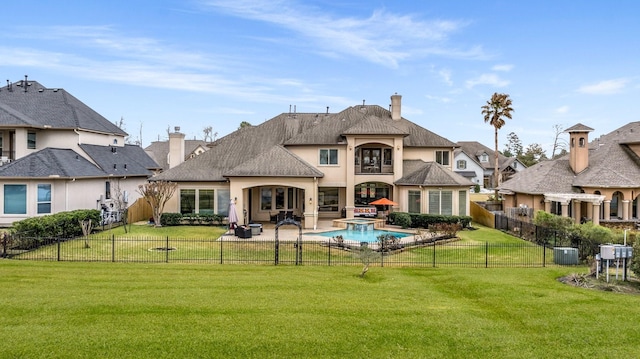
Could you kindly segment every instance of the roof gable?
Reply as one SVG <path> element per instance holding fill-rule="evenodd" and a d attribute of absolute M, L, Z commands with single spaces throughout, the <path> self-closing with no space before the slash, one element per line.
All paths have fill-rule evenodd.
<path fill-rule="evenodd" d="M 63 89 L 55 89 L 46 88 L 36 81 L 22 81 L 0 88 L 0 125 L 8 126 L 35 127 L 59 129 L 78 129 L 125 136 L 128 135 L 124 131 L 70 94 Z"/>
<path fill-rule="evenodd" d="M 250 176 L 273 177 L 323 177 L 324 174 L 303 160 L 280 145 L 276 145 L 267 151 L 223 174 L 226 177 L 239 177 Z"/>
<path fill-rule="evenodd" d="M 468 179 L 456 173 L 449 170 L 443 166 L 435 162 L 426 162 L 414 160 L 410 161 L 403 161 L 408 163 L 402 163 L 407 169 L 414 168 L 414 170 L 393 183 L 397 185 L 411 185 L 434 186 L 471 186 L 475 184 Z"/>

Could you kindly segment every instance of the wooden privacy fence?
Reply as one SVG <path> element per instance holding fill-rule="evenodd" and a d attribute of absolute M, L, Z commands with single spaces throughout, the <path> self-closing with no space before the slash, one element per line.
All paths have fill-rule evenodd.
<path fill-rule="evenodd" d="M 127 219 L 129 223 L 133 223 L 141 221 L 148 221 L 152 217 L 153 213 L 151 206 L 142 198 L 140 198 L 134 203 L 128 207 L 128 217 Z"/>
<path fill-rule="evenodd" d="M 495 228 L 495 215 L 493 212 L 489 211 L 481 205 L 477 203 L 472 201 L 470 204 L 470 213 L 472 218 L 474 222 L 479 223 L 487 227 L 491 228 Z"/>

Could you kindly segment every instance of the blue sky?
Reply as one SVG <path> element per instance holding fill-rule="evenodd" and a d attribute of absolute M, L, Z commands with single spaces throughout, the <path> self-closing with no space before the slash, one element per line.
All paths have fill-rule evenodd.
<path fill-rule="evenodd" d="M 592 139 L 640 118 L 640 2 L 630 0 L 612 1 L 444 1 L 401 1 L 201 0 L 53 1 L 4 1 L 0 26 L 0 79 L 16 82 L 27 76 L 49 88 L 62 87 L 111 121 L 124 119 L 125 129 L 135 140 L 142 134 L 143 146 L 167 137 L 167 129 L 178 125 L 188 138 L 203 139 L 203 128 L 211 125 L 219 138 L 237 129 L 242 120 L 257 125 L 295 106 L 297 112 L 334 112 L 365 102 L 388 108 L 392 93 L 402 94 L 402 116 L 452 141 L 479 141 L 493 148 L 493 128 L 484 122 L 480 109 L 495 91 L 510 94 L 515 112 L 500 131 L 500 150 L 505 146 L 507 134 L 514 131 L 525 145 L 538 142 L 550 155 L 556 124 L 566 128 L 580 122 L 595 129 Z"/>

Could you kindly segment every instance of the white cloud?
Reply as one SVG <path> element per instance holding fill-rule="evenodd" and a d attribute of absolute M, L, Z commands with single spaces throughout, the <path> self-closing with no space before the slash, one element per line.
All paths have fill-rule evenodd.
<path fill-rule="evenodd" d="M 466 81 L 466 88 L 472 88 L 478 85 L 489 85 L 497 87 L 504 87 L 511 83 L 507 80 L 501 79 L 498 75 L 494 74 L 483 74 L 477 77 Z"/>
<path fill-rule="evenodd" d="M 580 87 L 577 92 L 588 94 L 601 95 L 606 95 L 618 93 L 622 91 L 628 82 L 628 79 L 615 79 L 611 80 L 606 80 L 595 84 L 587 85 Z"/>
<path fill-rule="evenodd" d="M 502 64 L 500 65 L 496 65 L 492 67 L 492 70 L 495 71 L 509 72 L 510 71 L 514 68 L 514 65 L 508 64 Z"/>
<path fill-rule="evenodd" d="M 556 113 L 560 114 L 564 114 L 568 113 L 570 108 L 569 107 L 569 106 L 564 105 L 566 106 L 562 106 L 556 109 L 555 110 Z"/>
<path fill-rule="evenodd" d="M 292 1 L 208 0 L 201 3 L 207 8 L 244 18 L 268 23 L 287 29 L 305 40 L 296 42 L 297 46 L 312 46 L 314 51 L 326 56 L 347 55 L 362 58 L 368 61 L 396 69 L 400 61 L 413 57 L 433 55 L 459 57 L 482 57 L 482 50 L 478 46 L 467 50 L 451 49 L 446 45 L 449 35 L 465 26 L 465 22 L 444 20 L 426 21 L 419 20 L 410 15 L 400 15 L 383 10 L 374 11 L 369 17 L 339 17 L 317 8 L 308 6 Z"/>
<path fill-rule="evenodd" d="M 438 74 L 443 81 L 449 86 L 451 86 L 453 85 L 453 81 L 451 79 L 451 70 L 447 69 L 442 69 L 438 71 Z"/>
<path fill-rule="evenodd" d="M 435 96 L 431 95 L 426 95 L 425 97 L 430 100 L 436 101 L 438 102 L 447 103 L 452 102 L 452 99 L 448 97 Z"/>

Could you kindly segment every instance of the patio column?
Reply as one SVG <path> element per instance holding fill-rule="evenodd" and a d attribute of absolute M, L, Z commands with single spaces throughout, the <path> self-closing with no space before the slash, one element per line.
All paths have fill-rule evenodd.
<path fill-rule="evenodd" d="M 576 224 L 580 224 L 581 220 L 581 201 L 579 201 L 574 199 L 572 202 L 573 212 L 574 221 Z"/>
<path fill-rule="evenodd" d="M 603 219 L 606 221 L 610 220 L 610 206 L 611 200 L 605 200 L 603 201 L 604 207 L 604 212 Z"/>
<path fill-rule="evenodd" d="M 600 204 L 598 203 L 594 203 L 593 206 L 592 210 L 593 214 L 591 218 L 594 225 L 599 225 L 600 217 Z"/>
<path fill-rule="evenodd" d="M 628 200 L 622 200 L 622 219 L 624 220 L 628 220 L 630 211 L 629 212 L 630 206 L 630 201 Z"/>
<path fill-rule="evenodd" d="M 594 214 L 594 208 L 595 204 L 588 202 L 586 208 L 586 212 L 585 216 L 593 220 Z"/>
<path fill-rule="evenodd" d="M 561 215 L 564 217 L 568 217 L 568 209 L 569 203 L 565 202 L 561 203 Z"/>
<path fill-rule="evenodd" d="M 551 201 L 546 199 L 544 201 L 544 211 L 548 213 L 552 212 L 551 211 Z"/>

